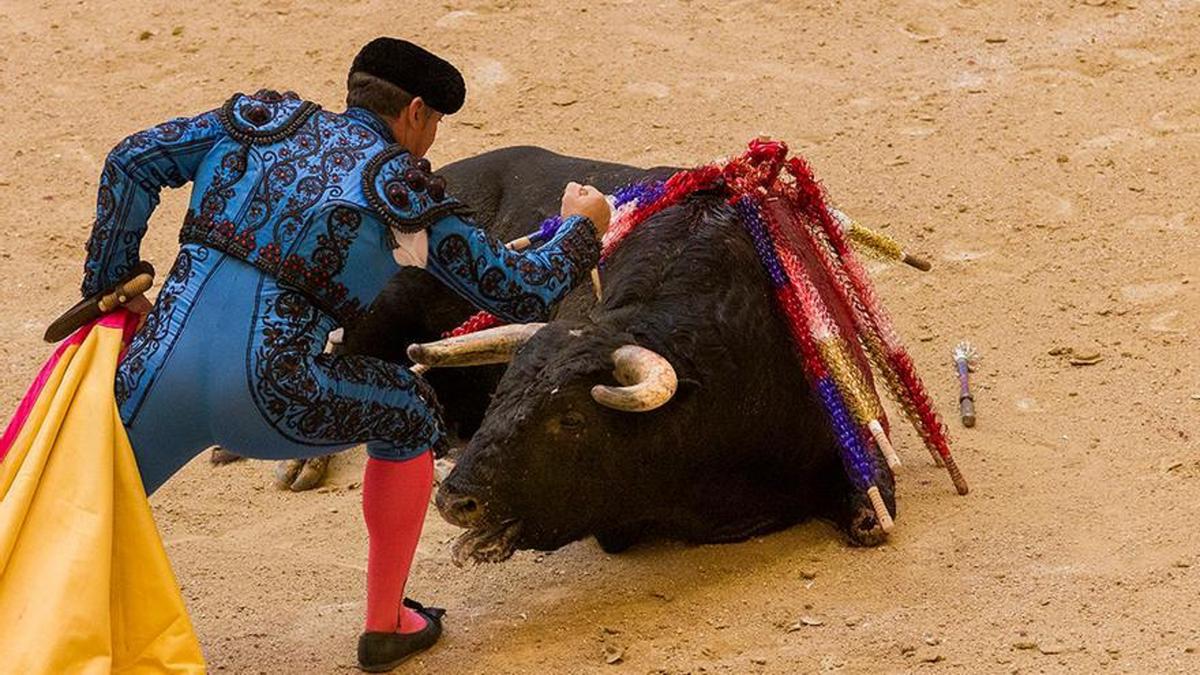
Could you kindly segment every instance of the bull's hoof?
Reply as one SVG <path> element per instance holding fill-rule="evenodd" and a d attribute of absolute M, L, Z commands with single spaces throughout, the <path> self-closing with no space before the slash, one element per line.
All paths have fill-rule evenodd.
<path fill-rule="evenodd" d="M 434 482 L 436 486 L 440 486 L 449 476 L 455 467 L 455 463 L 452 459 L 443 457 L 435 460 L 434 467 Z"/>
<path fill-rule="evenodd" d="M 633 546 L 637 541 L 627 533 L 616 531 L 597 533 L 595 537 L 602 551 L 607 554 L 613 555 L 623 553 Z"/>
<path fill-rule="evenodd" d="M 626 551 L 646 539 L 649 533 L 649 526 L 644 523 L 635 522 L 611 528 L 594 534 L 597 542 L 603 551 L 608 554 L 618 554 Z"/>
<path fill-rule="evenodd" d="M 842 525 L 851 545 L 865 547 L 874 547 L 886 542 L 887 534 L 883 529 L 869 501 L 864 498 L 858 501 L 847 522 Z"/>
<path fill-rule="evenodd" d="M 244 458 L 219 446 L 213 446 L 210 452 L 210 463 L 214 465 L 223 465 L 243 460 Z"/>
<path fill-rule="evenodd" d="M 275 483 L 278 488 L 297 492 L 310 490 L 320 485 L 325 477 L 332 454 L 308 459 L 283 460 L 277 463 L 275 471 Z"/>
<path fill-rule="evenodd" d="M 880 521 L 875 515 L 875 509 L 866 506 L 855 518 L 851 519 L 850 526 L 846 528 L 846 536 L 850 538 L 851 545 L 858 546 L 876 546 L 888 541 L 888 533 L 883 531 Z"/>

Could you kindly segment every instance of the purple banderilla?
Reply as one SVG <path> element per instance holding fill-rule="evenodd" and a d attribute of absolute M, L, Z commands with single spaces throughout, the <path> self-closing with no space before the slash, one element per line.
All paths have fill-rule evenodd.
<path fill-rule="evenodd" d="M 973 427 L 976 422 L 976 415 L 973 395 L 970 390 L 969 381 L 969 374 L 974 368 L 979 358 L 976 350 L 969 342 L 963 341 L 958 344 L 954 351 L 954 358 L 959 379 L 960 385 L 959 407 L 962 424 L 966 427 Z"/>

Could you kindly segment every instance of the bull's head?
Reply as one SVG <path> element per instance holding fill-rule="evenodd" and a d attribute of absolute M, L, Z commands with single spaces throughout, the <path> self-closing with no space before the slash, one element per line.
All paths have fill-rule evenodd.
<path fill-rule="evenodd" d="M 562 322 L 508 326 L 410 348 L 412 361 L 433 366 L 460 366 L 502 363 L 515 358 L 499 384 L 483 424 L 459 458 L 456 467 L 439 489 L 436 505 L 448 522 L 468 529 L 455 545 L 455 562 L 506 560 L 517 547 L 551 550 L 609 526 L 639 489 L 629 477 L 630 468 L 646 462 L 646 457 L 621 457 L 642 445 L 655 410 L 669 404 L 677 389 L 676 371 L 662 355 L 636 344 L 630 335 L 592 324 Z"/>

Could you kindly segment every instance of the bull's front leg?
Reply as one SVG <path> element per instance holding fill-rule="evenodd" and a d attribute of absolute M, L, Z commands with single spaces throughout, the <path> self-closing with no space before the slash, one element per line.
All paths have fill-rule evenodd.
<path fill-rule="evenodd" d="M 296 492 L 309 490 L 317 487 L 324 481 L 332 455 L 324 455 L 313 458 L 285 460 L 277 462 L 275 470 L 275 483 L 278 488 L 291 490 Z"/>
<path fill-rule="evenodd" d="M 843 467 L 838 463 L 830 469 L 827 484 L 832 487 L 830 491 L 830 517 L 845 534 L 853 546 L 875 547 L 888 540 L 870 500 L 865 493 L 853 487 L 846 475 Z M 876 468 L 875 482 L 893 519 L 897 518 L 894 475 L 881 454 L 876 448 L 874 453 Z"/>
<path fill-rule="evenodd" d="M 317 487 L 324 482 L 332 455 L 325 455 L 314 458 L 306 459 L 281 460 L 277 462 L 275 470 L 275 483 L 278 488 L 294 491 L 306 491 Z M 214 446 L 210 453 L 210 462 L 215 465 L 221 465 L 243 460 L 244 458 L 219 446 Z"/>
<path fill-rule="evenodd" d="M 220 446 L 213 446 L 210 450 L 210 463 L 217 466 L 231 463 L 243 460 L 245 458 L 227 450 Z"/>
<path fill-rule="evenodd" d="M 803 510 L 797 507 L 794 495 L 779 490 L 778 486 L 769 484 L 752 472 L 740 473 L 735 470 L 725 470 L 690 481 L 672 496 L 677 506 L 661 516 L 658 523 L 635 523 L 634 527 L 602 533 L 598 538 L 607 551 L 608 546 L 636 543 L 636 539 L 630 540 L 632 533 L 640 536 L 660 534 L 699 544 L 731 543 L 783 529 L 803 519 Z"/>

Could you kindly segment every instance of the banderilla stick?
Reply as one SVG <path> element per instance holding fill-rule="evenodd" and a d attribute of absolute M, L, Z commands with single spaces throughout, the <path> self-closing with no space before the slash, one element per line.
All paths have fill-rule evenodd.
<path fill-rule="evenodd" d="M 979 358 L 976 350 L 969 342 L 963 341 L 958 344 L 954 351 L 954 359 L 960 384 L 960 391 L 959 398 L 961 423 L 966 427 L 975 427 L 976 419 L 974 397 L 970 389 L 969 378 L 970 371 L 974 370 Z"/>

